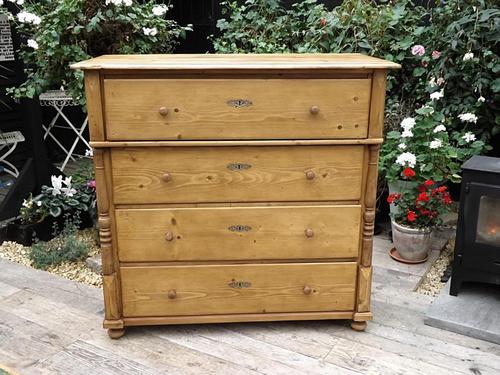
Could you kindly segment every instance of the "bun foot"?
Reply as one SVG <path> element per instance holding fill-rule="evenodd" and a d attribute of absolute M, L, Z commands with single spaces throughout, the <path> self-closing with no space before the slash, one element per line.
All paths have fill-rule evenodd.
<path fill-rule="evenodd" d="M 110 338 L 114 339 L 118 339 L 124 335 L 125 333 L 125 328 L 120 328 L 122 329 L 108 329 L 108 334 Z"/>
<path fill-rule="evenodd" d="M 367 322 L 365 321 L 352 321 L 351 324 L 351 328 L 356 331 L 363 331 L 365 330 L 367 326 Z"/>

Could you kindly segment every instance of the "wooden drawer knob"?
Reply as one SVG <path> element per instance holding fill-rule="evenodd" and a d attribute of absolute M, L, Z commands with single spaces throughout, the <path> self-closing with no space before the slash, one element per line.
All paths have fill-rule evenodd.
<path fill-rule="evenodd" d="M 171 181 L 172 177 L 170 173 L 166 172 L 162 175 L 161 179 L 165 182 L 167 182 Z"/>
<path fill-rule="evenodd" d="M 168 241 L 172 241 L 174 238 L 174 236 L 172 232 L 167 232 L 165 235 L 165 240 Z"/>
<path fill-rule="evenodd" d="M 310 238 L 314 236 L 314 233 L 312 229 L 309 228 L 305 230 L 305 233 L 306 237 Z"/>
<path fill-rule="evenodd" d="M 167 116 L 169 112 L 168 108 L 163 106 L 159 108 L 159 114 L 162 116 Z"/>
<path fill-rule="evenodd" d="M 315 174 L 314 171 L 307 171 L 306 170 L 305 175 L 308 180 L 311 180 L 315 178 Z"/>
<path fill-rule="evenodd" d="M 168 291 L 167 295 L 169 299 L 175 299 L 177 295 L 176 292 L 176 290 L 172 289 Z"/>
<path fill-rule="evenodd" d="M 320 112 L 320 108 L 318 106 L 312 105 L 314 106 L 311 106 L 309 110 L 312 115 L 316 115 Z"/>
<path fill-rule="evenodd" d="M 306 286 L 303 287 L 303 293 L 306 295 L 310 295 L 312 292 L 312 288 L 306 285 Z"/>

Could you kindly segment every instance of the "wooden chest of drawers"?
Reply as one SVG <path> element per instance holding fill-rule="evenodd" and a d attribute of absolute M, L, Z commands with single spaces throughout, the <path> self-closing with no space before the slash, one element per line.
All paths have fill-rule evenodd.
<path fill-rule="evenodd" d="M 371 317 L 370 306 L 371 260 L 378 153 L 382 135 L 386 69 L 400 67 L 387 61 L 355 54 L 329 55 L 202 55 L 106 56 L 75 64 L 74 68 L 85 70 L 85 82 L 95 167 L 103 266 L 105 313 L 104 326 L 113 338 L 121 337 L 126 326 L 141 325 L 315 319 L 352 319 L 352 327 L 361 331 Z"/>

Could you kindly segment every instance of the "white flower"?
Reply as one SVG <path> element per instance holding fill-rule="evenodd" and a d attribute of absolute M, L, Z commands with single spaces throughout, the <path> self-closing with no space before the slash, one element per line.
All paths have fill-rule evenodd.
<path fill-rule="evenodd" d="M 87 149 L 85 152 L 85 156 L 88 157 L 93 157 L 93 149 Z"/>
<path fill-rule="evenodd" d="M 439 90 L 441 91 L 437 91 L 430 94 L 430 99 L 433 100 L 438 100 L 444 96 L 444 90 Z"/>
<path fill-rule="evenodd" d="M 72 188 L 71 183 L 72 177 L 70 176 L 71 177 L 66 177 L 63 182 L 65 186 L 66 187 L 64 187 L 60 189 L 66 196 L 71 197 L 75 194 L 77 193 L 76 189 Z"/>
<path fill-rule="evenodd" d="M 399 149 L 401 150 L 405 150 L 407 147 L 407 145 L 403 143 L 400 143 L 398 146 Z"/>
<path fill-rule="evenodd" d="M 416 156 L 412 153 L 408 152 L 404 152 L 397 157 L 396 162 L 398 164 L 404 167 L 407 166 L 414 168 L 416 163 Z"/>
<path fill-rule="evenodd" d="M 37 50 L 39 47 L 38 42 L 37 44 L 36 40 L 32 39 L 28 39 L 27 41 L 27 45 L 35 50 Z"/>
<path fill-rule="evenodd" d="M 471 132 L 466 132 L 462 138 L 468 143 L 469 143 L 476 140 L 476 139 L 475 135 Z"/>
<path fill-rule="evenodd" d="M 51 176 L 52 190 L 52 195 L 56 196 L 57 195 L 61 194 L 62 184 L 63 175 L 57 176 L 53 175 Z"/>
<path fill-rule="evenodd" d="M 30 23 L 34 25 L 39 25 L 41 22 L 41 18 L 35 14 L 23 11 L 22 11 L 17 14 L 17 16 L 18 20 L 23 23 Z"/>
<path fill-rule="evenodd" d="M 156 16 L 161 16 L 165 15 L 168 10 L 168 6 L 164 4 L 160 5 L 155 5 L 152 9 L 152 13 Z"/>
<path fill-rule="evenodd" d="M 443 77 L 439 77 L 436 82 L 437 84 L 437 85 L 441 86 L 445 81 Z"/>
<path fill-rule="evenodd" d="M 476 123 L 478 119 L 476 115 L 472 113 L 466 113 L 458 115 L 459 119 L 464 122 L 471 122 Z"/>
<path fill-rule="evenodd" d="M 432 142 L 431 140 L 429 147 L 432 149 L 436 149 L 441 147 L 442 145 L 442 141 L 439 139 L 435 138 Z"/>
<path fill-rule="evenodd" d="M 441 125 L 436 126 L 433 131 L 433 133 L 437 133 L 442 131 L 446 131 L 446 127 L 444 125 L 440 124 Z"/>
<path fill-rule="evenodd" d="M 479 102 L 484 102 L 487 100 L 482 96 L 481 96 L 476 100 Z"/>
<path fill-rule="evenodd" d="M 411 130 L 404 130 L 401 135 L 402 138 L 409 138 L 413 137 L 413 134 Z"/>
<path fill-rule="evenodd" d="M 143 27 L 143 33 L 148 36 L 155 36 L 158 32 L 156 28 L 157 27 L 149 28 Z"/>
<path fill-rule="evenodd" d="M 36 203 L 38 207 L 42 206 L 42 202 L 40 201 L 36 201 Z"/>
<path fill-rule="evenodd" d="M 122 6 L 120 5 L 130 6 L 132 5 L 132 1 L 134 0 L 106 0 L 105 4 L 107 5 L 112 4 L 116 6 Z"/>
<path fill-rule="evenodd" d="M 29 208 L 31 206 L 29 202 L 25 199 L 24 198 L 22 205 L 22 207 Z M 1 2 L 0 5 L 2 5 Z"/>
<path fill-rule="evenodd" d="M 403 129 L 406 130 L 410 130 L 415 126 L 416 122 L 415 118 L 408 117 L 403 119 L 400 124 Z"/>
<path fill-rule="evenodd" d="M 474 54 L 471 52 L 466 53 L 463 57 L 463 61 L 467 61 L 472 59 L 474 58 Z"/>

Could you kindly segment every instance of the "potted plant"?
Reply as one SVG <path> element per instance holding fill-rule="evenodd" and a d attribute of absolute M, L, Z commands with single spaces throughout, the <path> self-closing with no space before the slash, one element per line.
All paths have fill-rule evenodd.
<path fill-rule="evenodd" d="M 407 189 L 402 193 L 394 193 L 389 195 L 387 199 L 388 203 L 396 205 L 399 209 L 391 215 L 393 242 L 400 258 L 406 261 L 413 262 L 418 262 L 426 260 L 430 249 L 432 229 L 442 223 L 441 216 L 449 211 L 452 200 L 446 186 L 437 186 L 434 181 L 430 179 L 414 188 Z"/>
<path fill-rule="evenodd" d="M 57 235 L 59 231 L 63 226 L 63 214 L 71 216 L 76 225 L 82 228 L 92 226 L 93 220 L 86 220 L 86 217 L 90 217 L 89 212 L 95 204 L 95 187 L 91 183 L 81 184 L 72 184 L 72 177 L 52 176 L 51 180 L 52 186 L 42 186 L 41 194 L 34 197 L 31 195 L 24 201 L 21 209 L 19 219 L 14 221 L 9 224 L 8 235 L 9 239 L 29 247 L 35 239 L 46 241 Z"/>

